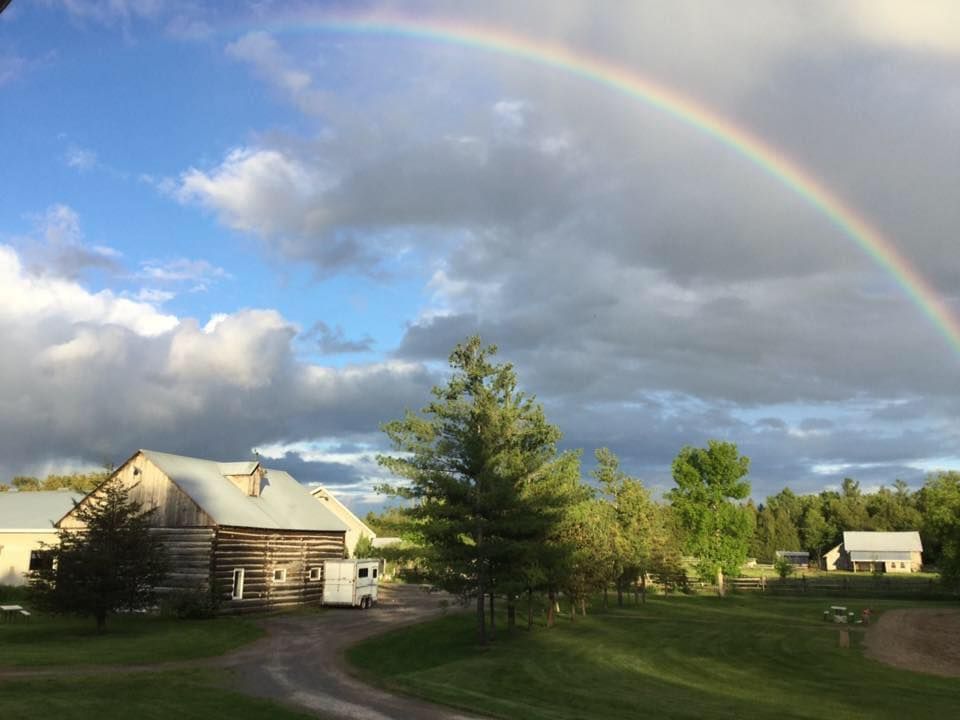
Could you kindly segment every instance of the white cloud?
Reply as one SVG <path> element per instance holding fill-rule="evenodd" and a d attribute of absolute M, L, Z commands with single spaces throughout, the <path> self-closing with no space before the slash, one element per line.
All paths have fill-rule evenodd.
<path fill-rule="evenodd" d="M 182 202 L 196 202 L 216 212 L 223 223 L 238 230 L 263 234 L 282 233 L 301 228 L 317 210 L 311 208 L 310 201 L 322 184 L 316 174 L 296 160 L 276 150 L 245 148 L 232 149 L 220 165 L 208 173 L 192 167 L 182 174 L 176 196 Z"/>
<path fill-rule="evenodd" d="M 951 54 L 960 53 L 960 4 L 954 0 L 850 0 L 831 4 L 835 12 L 840 13 L 851 30 L 864 38 L 879 44 L 897 46 L 926 51 Z"/>
<path fill-rule="evenodd" d="M 277 89 L 304 112 L 317 114 L 322 111 L 326 104 L 324 94 L 315 89 L 311 74 L 296 66 L 292 58 L 283 51 L 273 37 L 265 32 L 257 31 L 245 35 L 226 47 L 226 52 L 229 57 L 249 64 L 259 76 Z"/>
<path fill-rule="evenodd" d="M 106 459 L 118 460 L 139 447 L 151 447 L 207 457 L 227 458 L 245 455 L 254 446 L 376 433 L 377 425 L 424 398 L 432 379 L 420 364 L 396 361 L 337 369 L 307 364 L 297 359 L 292 342 L 298 329 L 274 310 L 245 310 L 219 315 L 202 327 L 195 320 L 161 313 L 150 303 L 119 297 L 109 291 L 93 292 L 72 281 L 26 273 L 14 248 L 0 245 L 0 333 L 5 339 L 5 351 L 0 356 L 0 477 L 46 463 L 75 457 L 96 465 Z"/>
<path fill-rule="evenodd" d="M 67 166 L 82 171 L 86 171 L 96 166 L 97 162 L 97 155 L 94 151 L 75 145 L 70 145 L 67 150 L 64 157 Z"/>
<path fill-rule="evenodd" d="M 145 336 L 154 336 L 167 332 L 178 325 L 176 317 L 159 313 L 152 305 L 122 298 L 107 290 L 92 294 L 76 282 L 62 278 L 31 275 L 25 271 L 16 252 L 12 247 L 0 245 L 0 317 L 9 322 L 29 322 L 36 323 L 52 319 L 63 320 L 73 323 L 87 322 L 119 325 Z"/>
<path fill-rule="evenodd" d="M 189 282 L 203 284 L 213 280 L 228 278 L 231 276 L 224 269 L 216 266 L 206 260 L 198 259 L 176 258 L 169 260 L 158 260 L 154 259 L 143 261 L 137 277 L 159 282 L 175 283 L 182 282 Z"/>

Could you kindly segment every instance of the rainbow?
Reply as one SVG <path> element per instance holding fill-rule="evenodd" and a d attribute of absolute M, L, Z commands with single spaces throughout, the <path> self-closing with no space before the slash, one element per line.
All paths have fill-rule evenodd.
<path fill-rule="evenodd" d="M 502 54 L 559 70 L 609 88 L 635 99 L 722 143 L 801 197 L 855 243 L 881 268 L 891 276 L 945 339 L 956 356 L 960 359 L 960 321 L 934 289 L 880 231 L 802 167 L 766 142 L 694 100 L 655 82 L 634 71 L 594 56 L 562 46 L 495 28 L 433 19 L 413 19 L 401 16 L 377 14 L 366 16 L 302 16 L 274 27 L 258 28 L 279 32 L 323 31 L 350 34 L 381 34 L 456 45 Z"/>

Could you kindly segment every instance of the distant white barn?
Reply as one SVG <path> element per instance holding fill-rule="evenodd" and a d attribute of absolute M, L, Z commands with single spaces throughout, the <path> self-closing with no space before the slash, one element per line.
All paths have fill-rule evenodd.
<path fill-rule="evenodd" d="M 922 544 L 918 531 L 890 532 L 844 531 L 843 542 L 823 555 L 824 567 L 827 571 L 834 570 L 901 573 L 918 572 L 922 567 Z"/>
<path fill-rule="evenodd" d="M 338 518 L 347 526 L 346 539 L 346 550 L 352 558 L 358 540 L 364 535 L 374 541 L 377 537 L 376 533 L 330 492 L 324 486 L 320 486 L 311 491 L 313 496 L 322 503 Z"/>
<path fill-rule="evenodd" d="M 85 495 L 64 491 L 42 492 L 0 492 L 0 585 L 21 585 L 26 583 L 26 573 L 49 561 L 42 551 L 42 542 L 51 545 L 58 542 L 57 531 L 53 524 L 73 508 L 74 501 L 80 501 Z"/>

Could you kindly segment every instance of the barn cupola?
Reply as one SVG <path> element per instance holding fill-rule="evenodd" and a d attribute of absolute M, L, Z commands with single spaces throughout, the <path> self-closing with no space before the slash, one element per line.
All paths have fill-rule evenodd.
<path fill-rule="evenodd" d="M 249 497 L 259 497 L 262 489 L 264 472 L 259 463 L 252 460 L 252 462 L 219 463 L 222 474 Z"/>

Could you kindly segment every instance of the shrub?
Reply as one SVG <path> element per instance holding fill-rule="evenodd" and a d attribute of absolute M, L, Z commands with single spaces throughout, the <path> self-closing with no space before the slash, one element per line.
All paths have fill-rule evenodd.
<path fill-rule="evenodd" d="M 781 579 L 785 579 L 794 572 L 794 566 L 785 557 L 778 557 L 774 563 L 773 566 L 775 570 Z"/>
<path fill-rule="evenodd" d="M 174 591 L 164 596 L 160 604 L 160 611 L 162 615 L 187 620 L 209 619 L 216 616 L 220 606 L 220 595 L 212 590 L 201 589 L 187 589 Z"/>

